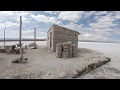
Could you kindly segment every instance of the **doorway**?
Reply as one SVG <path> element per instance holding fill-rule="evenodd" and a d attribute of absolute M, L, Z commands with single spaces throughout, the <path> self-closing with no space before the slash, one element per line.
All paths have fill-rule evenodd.
<path fill-rule="evenodd" d="M 52 32 L 50 32 L 50 49 L 52 46 Z"/>

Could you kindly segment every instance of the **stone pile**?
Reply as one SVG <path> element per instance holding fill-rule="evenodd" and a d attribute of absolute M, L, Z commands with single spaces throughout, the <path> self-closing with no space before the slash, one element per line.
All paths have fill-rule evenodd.
<path fill-rule="evenodd" d="M 69 53 L 69 58 L 72 58 L 73 57 L 72 53 L 73 54 L 72 44 L 73 43 L 69 41 L 68 43 Z"/>
<path fill-rule="evenodd" d="M 77 45 L 72 43 L 73 42 L 68 41 L 70 42 L 58 43 L 56 45 L 56 57 L 59 58 L 65 58 L 65 59 L 74 57 L 78 56 L 77 55 L 78 48 L 77 50 Z"/>
<path fill-rule="evenodd" d="M 66 42 L 62 44 L 63 48 L 62 54 L 62 58 L 66 58 L 65 59 L 69 58 L 69 50 L 68 43 Z"/>
<path fill-rule="evenodd" d="M 62 43 L 58 43 L 57 45 L 56 43 L 56 56 L 57 58 L 61 58 L 62 56 Z"/>
<path fill-rule="evenodd" d="M 66 58 L 65 59 L 69 58 L 69 51 L 62 51 L 62 58 Z"/>
<path fill-rule="evenodd" d="M 76 57 L 77 56 L 77 52 L 78 48 L 77 50 L 77 45 L 74 44 L 72 47 L 72 50 L 73 54 L 72 52 L 73 57 Z"/>

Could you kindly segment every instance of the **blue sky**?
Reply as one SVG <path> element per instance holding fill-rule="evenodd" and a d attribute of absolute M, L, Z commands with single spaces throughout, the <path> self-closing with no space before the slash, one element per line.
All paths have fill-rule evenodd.
<path fill-rule="evenodd" d="M 79 39 L 82 40 L 101 40 L 105 41 L 107 40 L 116 41 L 120 41 L 120 11 L 0 11 L 0 38 L 3 38 L 4 27 L 6 26 L 6 37 L 9 38 L 19 38 L 19 24 L 20 22 L 19 17 L 22 16 L 23 23 L 22 26 L 22 38 L 34 38 L 34 28 L 36 28 L 37 32 L 37 38 L 46 38 L 47 32 L 52 25 L 53 24 L 57 24 L 65 27 L 71 29 L 75 30 L 81 33 L 81 35 L 79 35 Z"/>

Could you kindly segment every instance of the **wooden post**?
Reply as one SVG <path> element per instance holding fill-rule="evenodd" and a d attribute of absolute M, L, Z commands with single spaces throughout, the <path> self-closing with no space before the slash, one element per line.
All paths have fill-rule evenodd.
<path fill-rule="evenodd" d="M 6 26 L 4 29 L 4 47 L 5 45 L 5 32 Z"/>
<path fill-rule="evenodd" d="M 23 58 L 22 43 L 21 44 L 22 31 L 22 16 L 20 16 L 20 29 L 19 38 L 20 50 L 21 57 L 16 59 L 11 62 L 14 63 L 25 63 L 28 59 L 27 58 Z"/>
<path fill-rule="evenodd" d="M 37 48 L 36 43 L 36 28 L 34 28 L 34 37 L 35 49 Z"/>
<path fill-rule="evenodd" d="M 21 41 L 22 31 L 22 16 L 20 16 L 20 32 L 19 37 L 20 49 L 20 53 L 21 55 L 20 60 L 23 60 L 23 56 L 22 47 Z"/>

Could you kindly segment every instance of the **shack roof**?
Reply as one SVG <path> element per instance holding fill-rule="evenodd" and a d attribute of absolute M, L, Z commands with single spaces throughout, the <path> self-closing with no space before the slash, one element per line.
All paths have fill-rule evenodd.
<path fill-rule="evenodd" d="M 53 26 L 47 31 L 49 32 L 51 28 L 57 26 L 58 27 L 65 28 L 63 29 L 68 30 L 74 32 L 78 34 L 81 34 L 79 32 L 71 29 L 69 29 L 65 27 L 60 26 L 55 24 L 51 25 Z"/>

